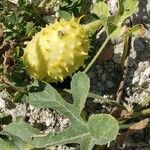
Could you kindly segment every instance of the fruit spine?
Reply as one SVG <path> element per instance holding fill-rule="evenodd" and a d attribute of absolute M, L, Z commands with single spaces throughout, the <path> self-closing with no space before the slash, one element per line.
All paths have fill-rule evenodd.
<path fill-rule="evenodd" d="M 88 33 L 85 28 L 84 25 L 79 24 L 80 18 L 79 20 L 75 20 L 74 16 L 70 21 L 62 20 L 61 19 L 58 23 L 57 20 L 55 23 L 48 25 L 35 35 L 32 40 L 28 43 L 26 48 L 24 50 L 23 60 L 27 68 L 28 73 L 35 78 L 38 79 L 48 82 L 52 82 L 63 81 L 64 77 L 71 76 L 73 72 L 83 65 L 86 58 L 87 58 L 88 52 L 90 48 L 90 42 L 88 37 Z"/>

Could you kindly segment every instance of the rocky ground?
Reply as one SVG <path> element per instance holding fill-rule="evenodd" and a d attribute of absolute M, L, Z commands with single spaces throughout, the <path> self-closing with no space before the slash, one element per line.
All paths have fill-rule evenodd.
<path fill-rule="evenodd" d="M 147 29 L 145 35 L 142 37 L 134 38 L 132 42 L 132 47 L 129 60 L 129 67 L 128 74 L 125 86 L 124 98 L 126 103 L 130 105 L 132 109 L 134 103 L 138 103 L 150 94 L 150 31 Z M 11 96 L 5 91 L 0 92 L 0 112 L 6 115 L 6 117 L 8 113 L 12 118 L 12 120 L 16 120 L 19 117 L 25 120 L 31 124 L 39 128 L 45 132 L 53 132 L 62 131 L 69 126 L 69 120 L 63 116 L 54 111 L 49 109 L 45 110 L 35 108 L 32 106 L 28 106 L 24 104 L 19 103 L 14 106 L 10 106 Z M 120 64 L 121 56 L 123 49 L 123 44 L 122 40 L 118 39 L 112 41 L 114 49 L 114 53 L 112 58 L 108 60 L 104 61 L 98 60 L 92 67 L 88 73 L 91 81 L 91 91 L 100 95 L 107 98 L 114 98 L 114 94 L 117 90 L 120 81 L 122 76 L 121 73 L 121 68 Z M 144 23 L 149 29 L 150 17 L 150 1 L 146 0 L 140 0 L 140 7 L 139 12 L 135 15 L 133 19 L 134 23 Z M 149 145 L 150 143 L 150 128 L 147 128 L 140 133 L 133 136 L 130 142 L 126 144 L 124 149 L 135 150 L 147 150 L 149 149 L 139 147 L 136 143 L 141 143 L 146 140 Z M 70 150 L 79 149 L 79 145 L 75 147 L 71 145 L 72 146 L 58 146 L 48 148 L 51 150 Z M 118 149 L 114 145 L 109 149 Z M 111 9 L 115 9 L 113 5 Z"/>

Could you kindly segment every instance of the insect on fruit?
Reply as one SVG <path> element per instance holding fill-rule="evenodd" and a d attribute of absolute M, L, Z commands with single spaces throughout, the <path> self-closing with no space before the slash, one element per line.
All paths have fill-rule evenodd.
<path fill-rule="evenodd" d="M 90 46 L 89 32 L 86 30 L 85 25 L 82 25 L 79 23 L 80 19 L 76 20 L 73 16 L 72 18 L 69 22 L 63 19 L 59 21 L 55 21 L 55 23 L 49 24 L 33 37 L 31 41 L 29 42 L 24 50 L 23 60 L 25 64 L 27 67 L 27 72 L 32 76 L 37 79 L 42 80 L 48 82 L 52 82 L 63 81 L 65 77 L 70 76 L 80 67 L 84 65 L 84 62 L 87 57 Z"/>

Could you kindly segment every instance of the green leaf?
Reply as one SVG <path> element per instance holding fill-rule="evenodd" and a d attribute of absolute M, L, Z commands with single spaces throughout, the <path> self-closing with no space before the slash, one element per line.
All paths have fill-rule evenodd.
<path fill-rule="evenodd" d="M 81 112 L 84 107 L 85 102 L 89 92 L 90 82 L 88 77 L 84 74 L 80 72 L 79 73 L 74 75 L 71 83 L 71 90 L 74 102 L 74 106 L 78 109 L 78 112 Z"/>
<path fill-rule="evenodd" d="M 110 37 L 118 36 L 119 33 L 120 35 L 120 31 L 122 27 L 122 25 L 125 20 L 126 19 L 131 16 L 138 10 L 138 0 L 118 0 L 118 8 L 115 14 L 112 16 L 109 15 L 109 10 L 107 4 L 105 2 L 101 1 L 97 3 L 93 6 L 92 12 L 98 16 L 98 18 L 99 16 L 102 22 L 103 20 L 103 23 L 102 23 L 106 30 L 109 36 L 110 35 L 112 36 Z"/>
<path fill-rule="evenodd" d="M 41 135 L 33 137 L 33 143 L 35 147 L 39 148 L 51 145 L 61 144 L 72 143 L 79 143 L 80 145 L 80 149 L 83 150 L 87 149 L 88 150 L 92 149 L 95 144 L 97 143 L 97 139 L 93 139 L 93 138 L 89 130 L 89 128 L 86 122 L 82 119 L 80 115 L 85 103 L 88 94 L 89 88 L 90 85 L 89 80 L 86 74 L 79 72 L 73 76 L 71 84 L 71 90 L 73 95 L 73 99 L 74 101 L 73 105 L 67 103 L 57 92 L 57 91 L 48 84 L 45 85 L 44 91 L 33 93 L 29 93 L 29 101 L 32 105 L 44 108 L 48 107 L 56 110 L 63 114 L 70 119 L 71 123 L 70 127 L 63 132 L 61 133 L 54 133 L 56 134 L 51 133 L 45 136 Z M 117 122 L 116 120 L 115 125 L 113 121 L 111 126 L 116 126 L 116 128 L 115 132 L 117 136 L 118 130 Z M 95 125 L 98 121 L 97 118 L 96 120 L 95 118 Z M 110 139 L 105 141 L 107 143 L 109 142 L 111 138 Z M 96 130 L 100 130 L 100 125 Z M 103 124 L 107 125 L 106 124 L 101 120 Z M 110 127 L 111 129 L 110 123 L 111 122 L 108 122 Z M 113 136 L 112 140 L 113 138 L 114 140 L 114 134 Z M 110 133 L 111 135 L 111 132 L 107 132 Z"/>
<path fill-rule="evenodd" d="M 96 14 L 99 18 L 103 17 L 101 18 L 105 17 L 104 18 L 109 16 L 110 14 L 109 15 L 109 10 L 108 5 L 104 2 L 102 1 L 97 3 L 93 6 L 92 13 Z"/>
<path fill-rule="evenodd" d="M 2 134 L 8 133 L 5 135 L 9 135 L 10 136 L 9 138 L 10 140 L 5 141 L 1 140 L 4 143 L 2 144 L 1 143 L 0 141 L 0 145 L 4 145 L 2 146 L 4 146 L 3 150 L 6 146 L 6 150 L 26 150 L 30 150 L 34 147 L 33 146 L 30 142 L 32 138 L 32 136 L 37 135 L 35 134 L 40 134 L 40 131 L 34 128 L 30 125 L 21 121 L 19 122 L 10 123 L 9 125 L 5 126 L 2 132 Z M 7 149 L 7 147 L 11 147 L 9 148 Z M 11 136 L 11 139 L 10 138 Z"/>
<path fill-rule="evenodd" d="M 26 33 L 27 37 L 30 37 L 34 35 L 36 31 L 36 28 L 34 23 L 32 22 L 27 22 L 26 27 Z"/>
<path fill-rule="evenodd" d="M 108 29 L 113 27 L 111 27 L 112 25 L 115 26 L 117 27 L 113 29 L 115 30 L 111 30 L 113 31 L 108 33 L 110 34 L 112 33 L 113 35 L 111 36 L 116 36 L 118 35 L 122 25 L 125 20 L 126 19 L 131 16 L 138 10 L 138 2 L 139 4 L 138 0 L 119 0 L 118 3 L 118 9 L 117 13 L 113 16 L 111 16 L 108 18 L 108 22 L 106 27 L 109 31 L 111 29 Z M 111 23 L 110 21 L 111 19 Z"/>
<path fill-rule="evenodd" d="M 118 123 L 116 119 L 109 115 L 105 114 L 92 115 L 86 123 L 80 115 L 85 103 L 89 90 L 90 84 L 89 79 L 86 74 L 82 73 L 83 72 L 79 72 L 73 76 L 71 84 L 71 90 L 73 94 L 73 99 L 74 103 L 72 104 L 67 103 L 62 97 L 51 85 L 44 83 L 39 83 L 39 85 L 32 88 L 29 94 L 29 100 L 28 102 L 34 106 L 42 108 L 51 108 L 56 110 L 64 115 L 70 119 L 71 123 L 69 127 L 65 131 L 57 133 L 41 134 L 37 132 L 39 131 L 34 131 L 33 127 L 25 123 L 14 123 L 10 124 L 3 129 L 6 131 L 11 135 L 16 136 L 24 141 L 29 142 L 36 148 L 43 148 L 48 146 L 55 145 L 71 143 L 76 143 L 80 144 L 80 150 L 92 150 L 95 144 L 105 144 L 115 139 L 118 133 L 119 128 Z"/>
<path fill-rule="evenodd" d="M 1 148 L 3 150 L 12 150 L 11 147 L 10 143 L 5 142 L 5 141 L 0 138 L 0 142 Z"/>
<path fill-rule="evenodd" d="M 133 1 L 129 0 L 119 0 L 118 4 L 120 4 L 119 7 L 119 9 L 115 16 L 114 24 L 117 26 L 121 26 L 125 19 L 133 15 L 133 13 L 135 13 L 138 9 L 138 0 L 131 0 Z"/>
<path fill-rule="evenodd" d="M 95 115 L 92 115 L 89 119 L 87 125 L 88 123 L 89 131 L 90 133 L 95 140 L 95 143 L 99 145 L 103 145 L 108 143 L 108 141 L 111 141 L 116 139 L 116 135 L 118 134 L 118 130 L 119 128 L 118 123 L 115 118 L 114 119 L 111 115 L 105 114 L 99 114 Z"/>
<path fill-rule="evenodd" d="M 72 16 L 69 12 L 62 10 L 60 10 L 59 13 L 60 18 L 64 18 L 65 20 L 69 20 L 73 17 Z"/>
<path fill-rule="evenodd" d="M 0 138 L 0 142 L 1 148 L 0 146 L 1 150 L 31 150 L 33 147 L 31 144 L 23 141 L 19 138 L 14 136 L 15 137 L 11 137 L 13 138 L 9 141 L 4 141 L 4 140 Z"/>
<path fill-rule="evenodd" d="M 133 36 L 138 36 L 140 33 L 140 27 L 142 27 L 138 24 L 139 25 L 136 25 L 129 29 L 130 34 Z"/>
<path fill-rule="evenodd" d="M 20 121 L 21 122 L 17 122 L 11 123 L 4 128 L 4 132 L 5 131 L 12 135 L 16 136 L 20 138 L 24 141 L 30 142 L 29 141 L 31 140 L 32 136 L 40 133 L 39 131 L 28 124 Z"/>
<path fill-rule="evenodd" d="M 147 97 L 139 103 L 141 104 L 139 105 L 143 106 L 148 105 L 146 104 L 150 103 L 150 96 Z"/>

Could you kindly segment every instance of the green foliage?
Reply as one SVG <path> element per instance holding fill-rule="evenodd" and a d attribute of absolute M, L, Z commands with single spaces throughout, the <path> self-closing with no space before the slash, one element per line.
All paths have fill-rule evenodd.
<path fill-rule="evenodd" d="M 109 99 L 105 99 L 102 97 L 95 94 L 89 93 L 90 85 L 89 78 L 83 73 L 79 72 L 73 76 L 71 83 L 71 90 L 68 91 L 72 94 L 73 104 L 66 101 L 64 99 L 52 86 L 46 83 L 35 81 L 31 86 L 31 79 L 26 80 L 28 77 L 25 70 L 25 67 L 22 61 L 21 57 L 23 53 L 24 42 L 31 39 L 31 38 L 44 24 L 42 20 L 42 9 L 40 9 L 35 5 L 31 4 L 26 0 L 19 0 L 19 4 L 11 7 L 9 2 L 4 0 L 5 1 L 0 1 L 0 20 L 4 26 L 4 40 L 16 40 L 17 45 L 14 49 L 14 53 L 12 54 L 15 64 L 10 70 L 9 75 L 10 85 L 0 84 L 0 88 L 3 89 L 8 87 L 12 87 L 11 95 L 13 98 L 13 103 L 23 101 L 37 107 L 45 109 L 46 108 L 55 110 L 69 118 L 71 123 L 69 127 L 62 132 L 56 133 L 43 134 L 37 129 L 36 129 L 29 124 L 22 121 L 18 121 L 11 123 L 12 119 L 10 114 L 0 114 L 0 120 L 3 124 L 7 124 L 0 133 L 0 149 L 5 150 L 29 150 L 38 148 L 41 149 L 49 146 L 62 144 L 75 143 L 80 144 L 80 150 L 91 150 L 96 145 L 104 145 L 116 139 L 119 129 L 118 121 L 115 118 L 108 114 L 94 114 L 89 117 L 85 116 L 84 115 L 83 111 L 87 97 L 96 98 L 98 103 L 104 103 L 110 106 L 114 106 L 121 110 L 125 109 L 123 105 Z M 140 26 L 136 25 L 128 29 L 129 30 L 124 32 L 123 25 L 126 19 L 133 15 L 137 10 L 138 0 L 118 0 L 118 9 L 111 17 L 107 3 L 103 0 L 97 0 L 97 3 L 92 8 L 91 12 L 99 18 L 94 24 L 87 24 L 86 28 L 93 34 L 97 29 L 99 27 L 103 26 L 108 34 L 108 37 L 90 64 L 85 70 L 86 73 L 108 42 L 112 37 L 127 36 L 137 36 L 140 30 Z M 60 18 L 70 19 L 74 13 L 76 18 L 82 15 L 81 10 L 83 6 L 84 0 L 63 0 L 60 4 L 60 11 L 59 9 Z M 138 117 L 150 113 L 145 111 L 141 107 L 144 107 L 150 103 L 150 98 L 149 96 L 140 102 L 140 107 L 141 112 L 135 112 L 133 116 Z M 47 8 L 47 1 L 43 0 L 43 6 Z M 0 64 L 0 73 L 3 72 L 3 66 Z M 89 118 L 86 122 L 84 118 Z M 28 93 L 28 88 L 30 88 L 30 92 Z"/>
<path fill-rule="evenodd" d="M 150 96 L 149 96 L 145 98 L 140 102 L 140 104 L 141 106 L 145 106 L 150 103 Z"/>
<path fill-rule="evenodd" d="M 99 114 L 90 116 L 87 122 L 84 121 L 81 116 L 81 112 L 84 107 L 85 103 L 89 90 L 90 85 L 89 78 L 83 73 L 79 72 L 73 76 L 71 84 L 71 89 L 74 103 L 72 104 L 67 103 L 55 89 L 51 86 L 49 84 L 41 83 L 39 87 L 33 87 L 29 95 L 29 100 L 25 101 L 28 102 L 34 106 L 41 108 L 51 108 L 56 110 L 64 115 L 70 119 L 71 124 L 65 131 L 58 133 L 50 133 L 46 135 L 43 135 L 38 131 L 29 125 L 23 122 L 17 122 L 10 124 L 5 127 L 3 132 L 5 131 L 10 136 L 14 136 L 19 138 L 22 142 L 21 146 L 26 145 L 37 148 L 41 148 L 53 145 L 65 144 L 70 143 L 80 143 L 80 150 L 91 150 L 94 146 L 96 144 L 102 145 L 107 143 L 113 140 L 115 140 L 118 133 L 119 128 L 117 120 L 108 114 Z"/>
<path fill-rule="evenodd" d="M 102 21 L 105 28 L 109 36 L 110 34 L 111 36 L 112 37 L 122 35 L 122 29 L 121 31 L 122 25 L 127 18 L 131 16 L 137 11 L 138 7 L 138 0 L 118 0 L 118 8 L 116 12 L 115 12 L 113 16 L 109 14 L 109 12 L 107 4 L 103 1 L 101 1 L 97 3 L 93 6 L 92 13 L 96 14 Z M 102 12 L 98 10 L 103 10 Z"/>
<path fill-rule="evenodd" d="M 62 0 L 61 5 L 60 3 L 60 8 L 59 12 L 60 14 L 60 18 L 64 18 L 68 20 L 73 16 L 71 15 L 75 15 L 75 17 L 79 17 L 80 15 L 80 13 L 82 5 L 82 0 Z"/>
<path fill-rule="evenodd" d="M 106 20 L 107 18 L 110 14 L 109 15 L 109 10 L 108 6 L 105 2 L 101 1 L 103 2 L 96 3 L 93 7 L 92 12 L 101 18 L 104 17 Z M 100 10 L 102 11 L 99 11 Z"/>
<path fill-rule="evenodd" d="M 12 123 L 5 127 L 5 128 L 1 133 L 8 136 L 10 138 L 3 140 L 0 138 L 0 142 L 3 147 L 4 150 L 6 149 L 7 150 L 31 150 L 33 147 L 31 143 L 30 142 L 32 136 L 40 133 L 39 131 L 28 124 L 23 122 L 14 122 L 16 123 Z"/>
<path fill-rule="evenodd" d="M 88 65 L 84 71 L 86 73 L 96 60 L 102 51 L 105 47 L 108 42 L 111 38 L 116 37 L 127 35 L 126 32 L 123 27 L 123 24 L 128 17 L 129 17 L 138 10 L 138 0 L 132 0 L 134 1 L 128 0 L 118 0 L 118 8 L 116 12 L 112 15 L 111 16 L 108 12 L 108 7 L 103 0 L 95 4 L 92 9 L 91 12 L 95 14 L 99 17 L 99 21 L 103 26 L 104 27 L 106 32 L 108 36 L 94 57 Z M 130 36 L 135 34 L 130 33 L 133 32 L 132 31 L 132 29 L 129 29 L 131 32 L 129 32 L 130 34 Z M 102 10 L 104 11 L 100 13 L 100 10 Z"/>
<path fill-rule="evenodd" d="M 15 5 L 13 9 L 8 7 L 11 7 L 10 3 L 9 6 L 6 7 L 6 4 L 9 2 L 3 2 L 2 5 L 3 10 L 1 10 L 0 15 L 1 19 L 0 20 L 3 24 L 4 26 L 5 40 L 12 40 L 16 39 L 20 40 L 24 40 L 29 38 L 37 32 L 40 28 L 39 24 L 40 25 L 42 25 L 41 21 L 41 17 L 38 13 L 38 11 L 36 7 L 32 4 L 29 3 L 29 1 L 23 0 L 19 0 L 18 3 L 18 5 Z"/>

